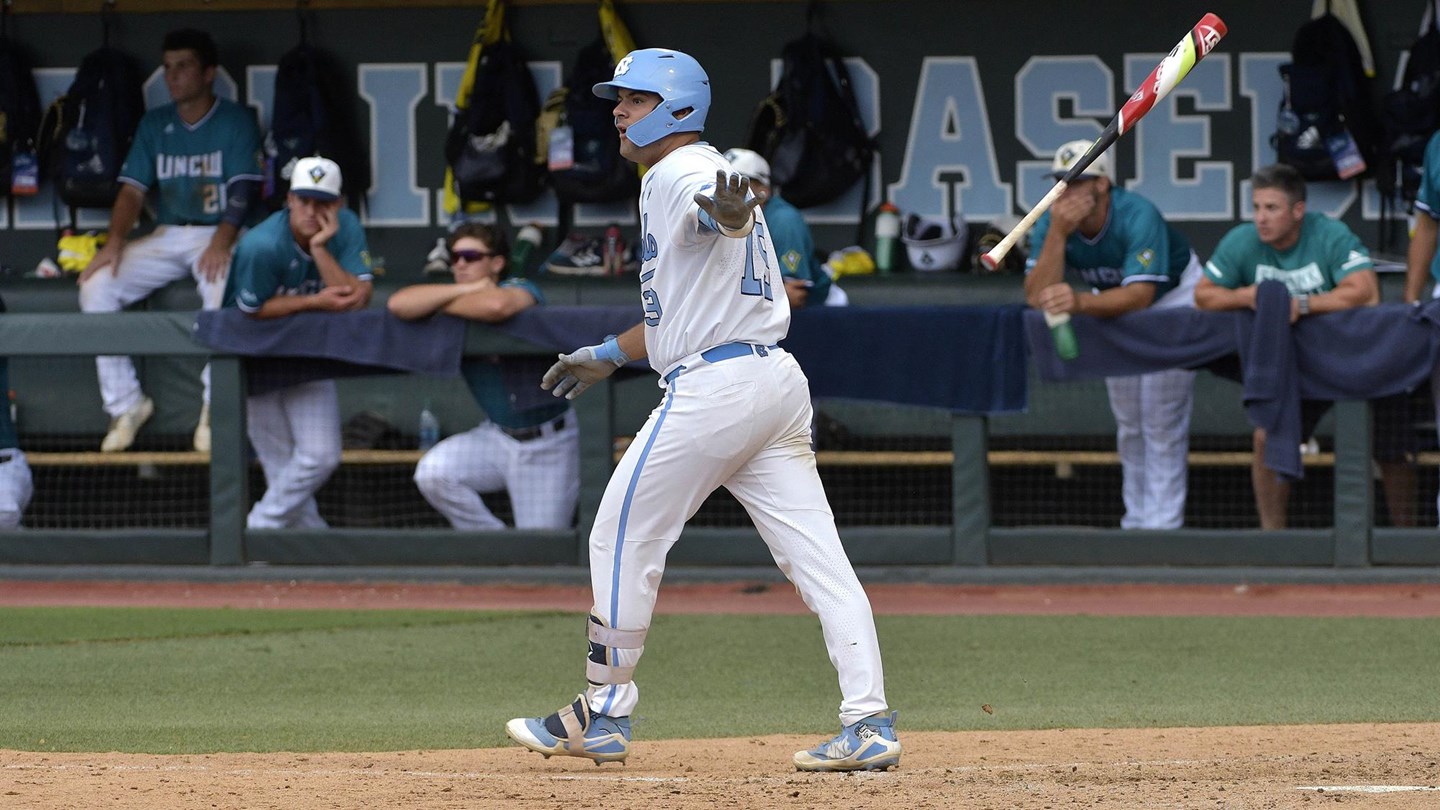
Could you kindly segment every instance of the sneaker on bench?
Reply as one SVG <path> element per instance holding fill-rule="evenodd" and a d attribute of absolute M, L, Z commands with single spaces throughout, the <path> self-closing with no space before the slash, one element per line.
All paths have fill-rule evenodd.
<path fill-rule="evenodd" d="M 125 451 L 132 445 L 139 430 L 152 415 L 154 410 L 153 400 L 147 396 L 142 399 L 125 412 L 111 420 L 108 431 L 101 444 L 101 452 L 111 453 Z"/>
<path fill-rule="evenodd" d="M 629 718 L 604 715 L 590 710 L 585 695 L 581 694 L 573 703 L 544 718 L 518 718 L 510 720 L 505 727 L 507 735 L 523 746 L 548 758 L 554 755 L 579 757 L 593 760 L 597 766 L 604 762 L 624 762 L 628 756 L 631 733 Z"/>
<path fill-rule="evenodd" d="M 794 756 L 794 764 L 799 771 L 831 772 L 844 772 L 862 770 L 885 770 L 899 765 L 902 748 L 896 736 L 894 725 L 896 712 L 869 716 L 843 728 L 837 736 L 813 749 L 797 752 Z"/>

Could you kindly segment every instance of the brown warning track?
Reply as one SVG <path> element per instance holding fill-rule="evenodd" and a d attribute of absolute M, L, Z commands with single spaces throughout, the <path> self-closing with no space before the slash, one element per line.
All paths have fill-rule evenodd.
<path fill-rule="evenodd" d="M 1041 585 L 962 585 L 877 583 L 865 587 L 878 614 L 981 615 L 1238 615 L 1418 617 L 1440 616 L 1440 583 L 1219 585 L 1169 584 Z M 303 582 L 61 581 L 0 580 L 0 606 L 131 606 L 336 609 L 588 610 L 591 603 L 589 588 L 581 585 Z M 657 611 L 665 613 L 805 613 L 807 609 L 789 585 L 761 582 L 681 583 L 662 587 Z"/>

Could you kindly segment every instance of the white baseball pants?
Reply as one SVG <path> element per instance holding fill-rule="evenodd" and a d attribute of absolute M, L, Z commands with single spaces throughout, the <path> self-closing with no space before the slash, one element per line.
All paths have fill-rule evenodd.
<path fill-rule="evenodd" d="M 334 380 L 322 380 L 293 386 L 264 394 L 247 397 L 247 432 L 264 472 L 267 490 L 248 513 L 247 526 L 253 529 L 276 528 L 326 528 L 328 524 L 320 516 L 314 495 L 340 464 L 342 448 L 337 389 Z"/>
<path fill-rule="evenodd" d="M 880 651 L 870 605 L 843 548 L 818 474 L 810 441 L 811 409 L 808 382 L 795 360 L 782 349 L 767 349 L 709 364 L 692 356 L 668 379 L 666 395 L 638 434 L 609 480 L 590 539 L 590 561 L 596 614 L 610 627 L 626 630 L 649 628 L 667 555 L 685 524 L 712 491 L 723 485 L 745 507 L 776 562 L 820 621 L 829 657 L 838 674 L 841 693 L 840 722 L 845 725 L 886 709 Z M 613 717 L 632 714 L 639 696 L 634 681 L 589 688 L 590 708 Z M 634 666 L 642 649 L 607 648 L 613 666 Z"/>
<path fill-rule="evenodd" d="M 1125 509 L 1120 527 L 1128 529 L 1171 529 L 1183 526 L 1188 480 L 1189 428 L 1196 371 L 1172 369 L 1144 375 L 1106 379 L 1111 408 L 1117 422 L 1117 448 L 1122 468 L 1122 493 Z"/>
<path fill-rule="evenodd" d="M 563 427 L 556 429 L 553 421 L 544 425 L 539 436 L 524 441 L 513 438 L 492 421 L 442 440 L 419 460 L 413 479 L 426 500 L 458 530 L 504 529 L 506 525 L 487 508 L 479 493 L 508 490 L 516 528 L 557 529 L 571 527 L 579 489 L 579 433 L 576 415 L 569 411 L 555 421 L 563 421 Z"/>
<path fill-rule="evenodd" d="M 1120 527 L 1128 529 L 1170 529 L 1183 527 L 1185 505 L 1188 492 L 1188 463 L 1189 431 L 1196 371 L 1171 369 L 1138 376 L 1106 378 L 1111 408 L 1117 422 L 1117 449 L 1122 469 L 1122 494 L 1125 510 Z M 1177 287 L 1152 304 L 1152 308 L 1194 307 L 1194 287 L 1203 271 L 1194 251 Z"/>
<path fill-rule="evenodd" d="M 24 453 L 17 448 L 0 449 L 0 530 L 18 528 L 25 509 L 28 505 L 33 494 L 32 475 Z"/>
<path fill-rule="evenodd" d="M 102 269 L 91 276 L 80 288 L 80 307 L 83 312 L 117 312 L 171 282 L 189 275 L 195 278 L 204 310 L 219 309 L 226 283 L 223 276 L 214 282 L 207 281 L 197 267 L 198 260 L 214 234 L 215 226 L 184 226 L 162 225 L 146 236 L 129 243 L 122 253 L 117 274 Z M 97 356 L 96 361 L 100 390 L 105 411 L 114 418 L 136 406 L 144 395 L 133 363 L 128 356 Z M 209 402 L 209 365 L 202 372 L 204 402 Z"/>

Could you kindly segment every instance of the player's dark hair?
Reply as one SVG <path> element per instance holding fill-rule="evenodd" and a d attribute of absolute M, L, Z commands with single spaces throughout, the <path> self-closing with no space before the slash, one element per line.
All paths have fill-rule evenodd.
<path fill-rule="evenodd" d="M 1272 188 L 1281 190 L 1292 204 L 1305 201 L 1307 192 L 1305 179 L 1296 168 L 1286 164 L 1275 164 L 1263 167 L 1255 172 L 1251 180 L 1253 189 Z"/>
<path fill-rule="evenodd" d="M 188 28 L 170 31 L 165 35 L 162 45 L 162 51 L 193 50 L 201 63 L 202 67 L 206 68 L 218 65 L 218 51 L 214 40 L 207 32 L 196 29 Z"/>
<path fill-rule="evenodd" d="M 489 251 L 496 253 L 504 257 L 506 261 L 501 273 L 502 278 L 508 274 L 510 250 L 508 239 L 503 228 L 493 225 L 476 222 L 465 222 L 456 227 L 447 238 L 447 249 L 453 251 L 456 243 L 459 239 L 467 237 L 478 240 L 485 244 Z"/>

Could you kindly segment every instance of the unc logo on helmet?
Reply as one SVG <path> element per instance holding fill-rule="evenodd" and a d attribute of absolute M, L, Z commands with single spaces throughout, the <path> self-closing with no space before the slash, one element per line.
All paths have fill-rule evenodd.
<path fill-rule="evenodd" d="M 661 100 L 654 110 L 626 129 L 625 135 L 636 147 L 644 147 L 672 133 L 702 131 L 711 101 L 708 75 L 694 58 L 682 52 L 659 48 L 634 50 L 619 61 L 612 81 L 595 84 L 591 90 L 596 96 L 617 101 L 620 90 L 642 91 L 659 95 Z"/>

